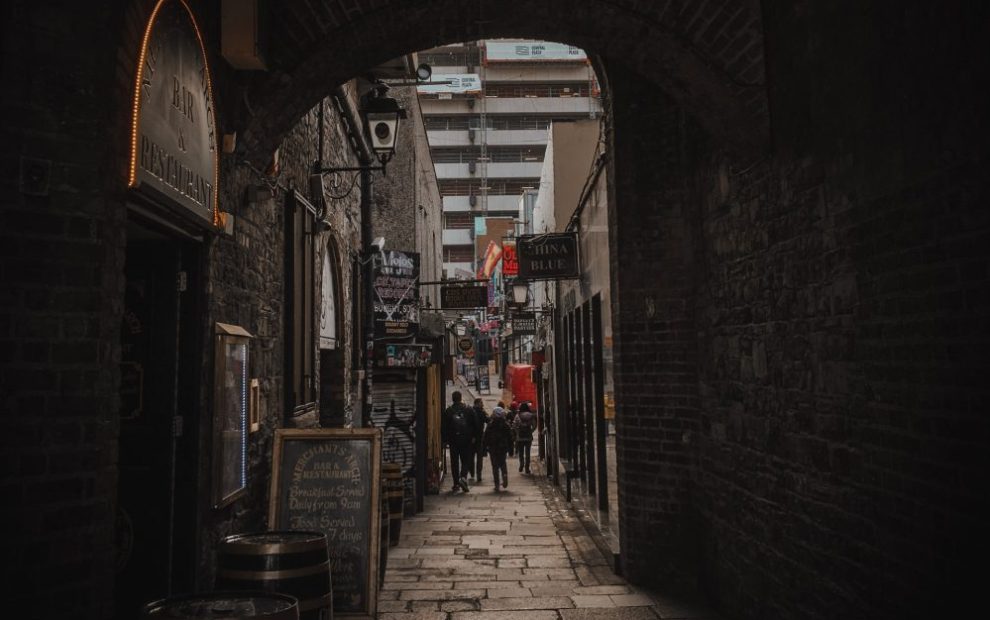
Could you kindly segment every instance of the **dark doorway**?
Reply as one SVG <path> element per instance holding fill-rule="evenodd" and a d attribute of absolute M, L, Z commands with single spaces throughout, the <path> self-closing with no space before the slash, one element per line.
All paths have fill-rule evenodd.
<path fill-rule="evenodd" d="M 141 605 L 179 590 L 191 589 L 195 554 L 196 478 L 195 428 L 198 422 L 195 385 L 201 364 L 198 356 L 189 355 L 197 340 L 194 286 L 198 276 L 199 244 L 184 242 L 133 221 L 128 224 L 125 275 L 124 317 L 121 326 L 121 375 L 120 398 L 119 478 L 116 543 L 117 549 L 116 618 L 135 618 Z"/>

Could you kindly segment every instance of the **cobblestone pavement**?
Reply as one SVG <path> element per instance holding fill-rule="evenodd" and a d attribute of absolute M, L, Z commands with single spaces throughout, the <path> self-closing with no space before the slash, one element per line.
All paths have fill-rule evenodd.
<path fill-rule="evenodd" d="M 385 582 L 380 595 L 378 617 L 383 620 L 651 620 L 672 618 L 713 619 L 717 616 L 695 607 L 637 590 L 611 571 L 606 561 L 570 508 L 535 471 L 533 476 L 516 473 L 517 461 L 509 457 L 509 489 L 495 493 L 487 462 L 483 482 L 473 486 L 470 492 L 427 496 L 423 512 L 403 521 L 399 545 L 390 549 Z"/>

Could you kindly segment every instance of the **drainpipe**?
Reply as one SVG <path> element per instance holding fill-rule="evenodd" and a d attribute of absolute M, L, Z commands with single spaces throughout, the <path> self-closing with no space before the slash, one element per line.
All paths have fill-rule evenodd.
<path fill-rule="evenodd" d="M 361 422 L 355 426 L 369 426 L 371 420 L 374 348 L 374 255 L 371 250 L 373 240 L 372 213 L 372 185 L 371 170 L 360 170 L 361 180 L 361 234 L 364 289 L 364 326 L 365 336 L 363 361 L 364 365 L 364 383 Z M 362 166 L 371 165 L 368 161 L 362 158 Z"/>
<path fill-rule="evenodd" d="M 364 373 L 360 416 L 355 416 L 354 427 L 363 427 L 370 424 L 372 400 L 371 396 L 374 354 L 374 291 L 373 287 L 374 273 L 373 255 L 371 248 L 373 237 L 372 208 L 372 171 L 365 169 L 360 171 L 361 254 L 362 278 L 364 285 L 364 301 L 362 309 L 364 336 L 361 359 Z M 374 152 L 364 130 L 364 126 L 355 107 L 350 104 L 347 90 L 341 85 L 334 90 L 334 98 L 347 127 L 352 147 L 358 158 L 360 166 L 365 167 L 372 166 L 375 160 Z"/>

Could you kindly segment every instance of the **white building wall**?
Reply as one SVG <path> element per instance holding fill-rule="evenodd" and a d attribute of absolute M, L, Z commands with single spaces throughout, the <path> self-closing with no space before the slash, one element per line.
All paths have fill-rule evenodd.
<path fill-rule="evenodd" d="M 580 91 L 593 93 L 592 97 L 567 96 L 485 97 L 461 92 L 444 95 L 421 94 L 421 106 L 424 116 L 460 116 L 473 119 L 472 123 L 477 129 L 428 130 L 430 148 L 480 148 L 482 141 L 490 148 L 511 147 L 542 147 L 548 142 L 548 129 L 480 129 L 482 114 L 489 119 L 508 116 L 523 117 L 581 119 L 598 118 L 601 108 L 593 69 L 583 56 L 575 61 L 537 61 L 527 57 L 523 62 L 495 61 L 470 66 L 450 64 L 433 65 L 433 81 L 443 80 L 445 75 L 478 74 L 484 90 L 484 84 L 553 84 L 581 86 Z M 497 182 L 534 179 L 542 174 L 544 166 L 540 161 L 494 162 L 477 161 L 473 173 L 468 163 L 441 163 L 436 165 L 437 178 L 442 182 L 454 184 L 487 178 Z M 468 195 L 443 196 L 443 212 L 448 213 L 518 213 L 520 194 L 476 196 L 472 206 Z M 445 246 L 466 245 L 466 231 L 444 230 L 442 237 Z M 444 267 L 451 273 L 457 264 L 444 262 Z M 461 187 L 455 192 L 463 193 L 465 188 Z M 491 187 L 497 191 L 502 187 Z"/>

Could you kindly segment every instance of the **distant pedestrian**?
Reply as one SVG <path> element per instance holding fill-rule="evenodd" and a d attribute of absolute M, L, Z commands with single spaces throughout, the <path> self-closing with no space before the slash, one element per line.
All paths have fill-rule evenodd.
<path fill-rule="evenodd" d="M 519 408 L 519 402 L 514 399 L 510 404 L 506 415 L 506 419 L 513 433 L 513 440 L 510 446 L 509 455 L 514 455 L 516 442 L 514 425 L 515 419 L 518 414 Z"/>
<path fill-rule="evenodd" d="M 450 472 L 452 480 L 452 487 L 451 492 L 455 492 L 459 487 L 464 493 L 469 491 L 467 480 L 472 452 L 472 443 L 475 438 L 474 411 L 462 402 L 462 394 L 458 391 L 454 391 L 451 396 L 453 403 L 445 410 L 441 425 L 441 433 L 442 439 L 450 448 Z"/>
<path fill-rule="evenodd" d="M 510 404 L 507 413 L 507 421 L 510 425 L 514 423 L 515 418 L 518 414 L 520 405 L 519 401 L 513 400 Z"/>
<path fill-rule="evenodd" d="M 484 431 L 488 421 L 488 417 L 485 411 L 483 402 L 481 398 L 475 398 L 473 408 L 475 425 L 474 460 L 472 469 L 474 480 L 477 484 L 482 481 L 482 474 L 484 459 L 482 442 Z"/>
<path fill-rule="evenodd" d="M 495 491 L 507 488 L 507 467 L 506 460 L 508 451 L 512 444 L 512 433 L 506 418 L 506 411 L 500 402 L 499 406 L 495 407 L 484 434 L 482 445 L 490 457 Z"/>
<path fill-rule="evenodd" d="M 535 424 L 535 414 L 531 411 L 529 402 L 524 402 L 519 407 L 519 413 L 515 418 L 512 425 L 515 432 L 515 441 L 519 459 L 519 472 L 531 473 L 530 468 L 530 456 Z"/>

